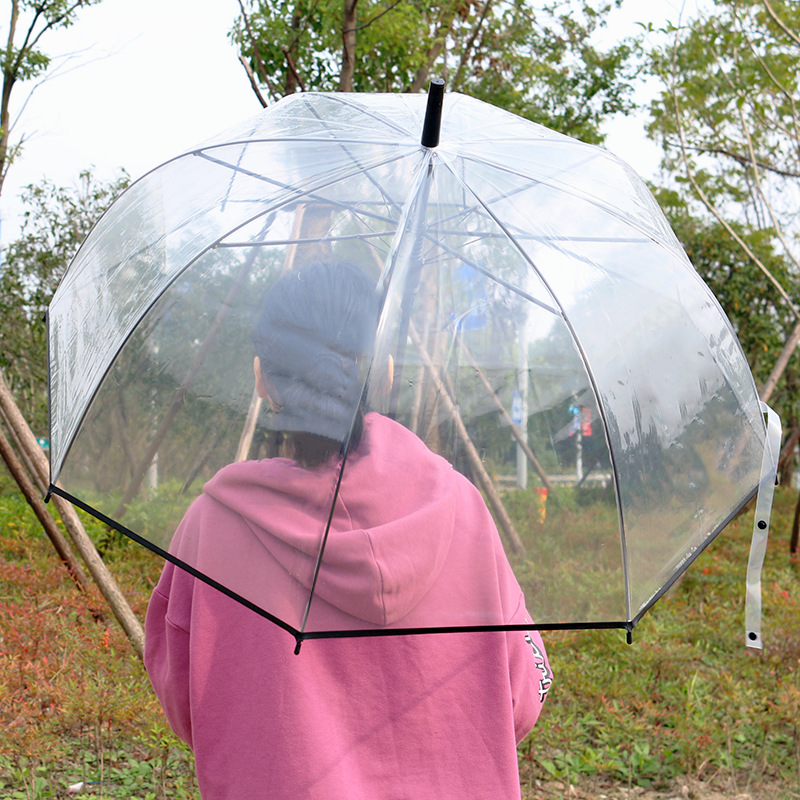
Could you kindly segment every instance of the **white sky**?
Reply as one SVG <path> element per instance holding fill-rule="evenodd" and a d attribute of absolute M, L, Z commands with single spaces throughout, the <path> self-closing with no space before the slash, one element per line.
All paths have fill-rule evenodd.
<path fill-rule="evenodd" d="M 50 34 L 41 44 L 59 67 L 58 73 L 38 86 L 31 95 L 27 83 L 15 87 L 16 113 L 27 99 L 12 132 L 13 140 L 26 136 L 24 150 L 10 170 L 0 201 L 0 243 L 7 244 L 17 236 L 21 206 L 18 197 L 22 187 L 47 178 L 58 186 L 74 184 L 82 170 L 91 167 L 99 179 L 110 180 L 124 167 L 133 179 L 167 159 L 261 110 L 227 35 L 238 12 L 238 0 L 105 0 L 97 6 L 84 9 L 71 29 Z M 607 148 L 621 156 L 646 177 L 652 177 L 659 161 L 658 150 L 645 139 L 642 117 L 628 117 L 610 124 Z M 636 21 L 651 21 L 658 26 L 696 9 L 698 0 L 626 0 L 613 28 L 619 36 L 636 31 Z M 0 38 L 7 36 L 6 19 L 1 19 Z"/>

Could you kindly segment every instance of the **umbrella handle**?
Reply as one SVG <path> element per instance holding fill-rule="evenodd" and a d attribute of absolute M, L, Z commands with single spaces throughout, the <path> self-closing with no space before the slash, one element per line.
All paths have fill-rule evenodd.
<path fill-rule="evenodd" d="M 761 402 L 761 410 L 767 417 L 767 434 L 765 439 L 761 473 L 756 504 L 753 534 L 747 572 L 745 613 L 746 643 L 749 648 L 763 649 L 761 630 L 761 573 L 768 539 L 770 519 L 776 481 L 782 429 L 780 417 L 765 403 Z"/>

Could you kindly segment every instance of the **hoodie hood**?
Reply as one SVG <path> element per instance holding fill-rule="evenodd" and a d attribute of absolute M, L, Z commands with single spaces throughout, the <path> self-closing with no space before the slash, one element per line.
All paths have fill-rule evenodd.
<path fill-rule="evenodd" d="M 215 475 L 204 487 L 205 494 L 243 518 L 260 542 L 285 571 L 310 592 L 346 614 L 376 626 L 398 624 L 419 603 L 437 579 L 450 549 L 456 513 L 456 496 L 451 489 L 453 470 L 448 462 L 432 453 L 419 439 L 396 422 L 372 412 L 365 417 L 364 433 L 359 447 L 348 455 L 338 492 L 336 488 L 341 468 L 339 460 L 309 471 L 284 458 L 232 464 Z M 314 575 L 319 553 L 325 548 L 315 586 Z"/>

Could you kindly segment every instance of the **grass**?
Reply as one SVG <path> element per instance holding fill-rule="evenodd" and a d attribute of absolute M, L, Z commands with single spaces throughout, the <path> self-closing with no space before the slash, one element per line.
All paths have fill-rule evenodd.
<path fill-rule="evenodd" d="M 142 666 L 96 590 L 82 594 L 72 585 L 21 497 L 10 494 L 0 498 L 0 730 L 0 798 L 63 798 L 68 787 L 84 783 L 83 791 L 74 791 L 72 797 L 145 798 L 198 798 L 190 753 L 169 731 Z M 149 594 L 161 568 L 156 558 L 140 547 L 112 552 L 109 564 L 138 616 L 143 616 Z"/>
<path fill-rule="evenodd" d="M 779 489 L 763 582 L 765 651 L 744 649 L 744 580 L 752 520 L 747 514 L 735 521 L 699 559 L 676 590 L 657 604 L 637 627 L 631 647 L 620 632 L 564 632 L 545 635 L 556 682 L 540 722 L 519 750 L 523 797 L 558 796 L 651 796 L 692 780 L 690 796 L 703 797 L 698 787 L 715 788 L 725 795 L 787 800 L 800 797 L 800 585 L 798 564 L 789 560 L 788 543 L 795 493 Z M 169 731 L 142 667 L 96 591 L 80 594 L 67 578 L 23 500 L 14 493 L 0 497 L 0 749 L 0 798 L 198 798 L 190 753 Z M 114 546 L 105 558 L 140 618 L 162 564 L 140 547 Z M 89 531 L 100 537 L 100 527 L 87 520 Z"/>
<path fill-rule="evenodd" d="M 707 783 L 732 797 L 742 794 L 773 799 L 800 797 L 800 584 L 797 562 L 791 560 L 787 548 L 796 493 L 779 489 L 773 519 L 771 540 L 762 580 L 765 650 L 755 651 L 744 648 L 744 581 L 753 519 L 749 513 L 733 522 L 697 561 L 676 590 L 654 607 L 636 629 L 631 647 L 623 643 L 621 634 L 604 632 L 548 633 L 546 640 L 555 678 L 553 691 L 538 726 L 520 750 L 523 785 L 530 788 L 549 779 L 568 785 L 597 786 L 605 782 L 664 790 L 685 778 Z"/>

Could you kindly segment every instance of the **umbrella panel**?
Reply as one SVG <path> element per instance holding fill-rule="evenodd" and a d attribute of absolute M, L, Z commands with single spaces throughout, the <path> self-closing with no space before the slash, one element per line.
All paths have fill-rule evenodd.
<path fill-rule="evenodd" d="M 516 545 L 500 522 L 500 532 L 537 622 L 545 624 L 626 619 L 624 574 L 612 467 L 591 382 L 562 318 L 542 302 L 550 297 L 528 265 L 486 217 L 477 222 L 469 235 L 440 235 L 423 247 L 422 268 L 401 357 L 395 364 L 395 392 L 387 394 L 374 386 L 369 400 L 379 413 L 390 414 L 484 489 L 494 486 L 522 547 Z M 183 272 L 145 315 L 120 352 L 98 390 L 67 457 L 59 486 L 146 540 L 154 549 L 167 550 L 180 518 L 205 481 L 236 458 L 252 397 L 252 327 L 263 293 L 287 270 L 321 257 L 358 260 L 376 283 L 388 285 L 375 363 L 388 350 L 398 355 L 405 280 L 383 268 L 393 243 L 388 235 L 347 238 L 361 224 L 329 202 L 286 210 L 251 229 L 260 244 L 216 247 Z M 231 560 L 206 562 L 200 554 L 178 556 L 190 566 L 293 627 L 302 626 L 318 556 L 323 559 L 329 507 L 316 512 L 315 544 L 294 584 L 275 595 L 259 583 L 246 543 L 230 544 Z M 434 618 L 416 622 L 425 627 L 500 625 L 475 594 L 442 605 Z M 248 456 L 254 458 L 279 454 L 268 410 L 262 407 Z M 340 465 L 333 466 L 320 494 L 332 498 Z M 452 215 L 435 193 L 432 202 L 441 217 Z M 303 235 L 286 245 L 286 230 L 299 226 Z M 566 578 L 571 588 L 566 594 L 550 591 Z M 488 276 L 488 263 L 501 275 L 501 283 Z"/>
<path fill-rule="evenodd" d="M 519 153 L 515 166 L 524 174 L 526 161 L 534 159 L 547 180 L 532 181 L 471 159 L 461 165 L 460 177 L 476 197 L 496 217 L 557 299 L 569 326 L 569 337 L 579 348 L 599 394 L 619 488 L 619 500 L 632 618 L 642 612 L 735 514 L 759 481 L 763 436 L 763 421 L 747 363 L 727 319 L 688 261 L 651 196 L 642 190 L 642 182 L 606 153 L 570 151 L 553 144 L 549 158 Z M 584 160 L 582 169 L 569 162 L 570 155 Z"/>
<path fill-rule="evenodd" d="M 259 241 L 267 218 L 306 195 L 318 206 L 314 193 L 328 187 L 328 195 L 335 206 L 352 206 L 353 197 L 361 198 L 360 233 L 383 228 L 399 215 L 400 184 L 421 160 L 417 147 L 392 145 L 379 149 L 370 143 L 344 148 L 338 143 L 301 143 L 292 148 L 292 158 L 286 158 L 283 142 L 259 142 L 247 145 L 226 145 L 169 162 L 135 183 L 111 206 L 82 247 L 78 259 L 81 268 L 68 270 L 49 309 L 52 423 L 51 439 L 69 443 L 90 400 L 120 346 L 152 304 L 188 265 L 226 237 L 235 241 Z M 297 236 L 290 221 L 288 227 L 270 225 L 271 230 L 284 241 Z M 63 451 L 58 451 L 51 466 L 56 478 L 63 462 Z M 334 187 L 345 178 L 344 189 Z M 310 238 L 319 233 L 307 228 Z M 266 176 L 263 163 L 271 164 Z M 74 325 L 77 318 L 86 324 Z"/>

